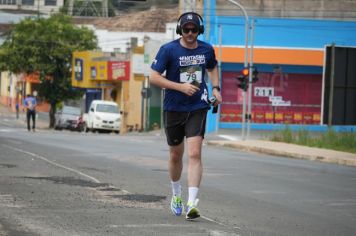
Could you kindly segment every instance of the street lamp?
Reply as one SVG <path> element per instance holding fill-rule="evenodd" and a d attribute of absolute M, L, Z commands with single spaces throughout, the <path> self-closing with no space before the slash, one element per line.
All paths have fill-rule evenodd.
<path fill-rule="evenodd" d="M 249 25 L 249 21 L 247 13 L 243 6 L 239 3 L 232 0 L 226 0 L 237 6 L 241 9 L 244 15 L 245 19 L 245 40 L 244 59 L 244 68 L 248 68 L 248 37 Z M 245 132 L 246 114 L 246 92 L 247 91 L 243 90 L 243 105 L 242 124 L 242 139 L 245 140 Z"/>

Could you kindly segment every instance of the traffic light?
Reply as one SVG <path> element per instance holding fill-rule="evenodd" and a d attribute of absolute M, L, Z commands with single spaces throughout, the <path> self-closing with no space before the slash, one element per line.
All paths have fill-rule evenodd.
<path fill-rule="evenodd" d="M 259 78 L 258 77 L 258 73 L 259 73 L 256 67 L 255 67 L 252 73 L 252 81 L 253 83 L 257 82 Z"/>
<path fill-rule="evenodd" d="M 241 75 L 237 78 L 240 82 L 240 84 L 238 84 L 238 87 L 245 91 L 247 91 L 248 87 L 249 79 L 249 70 L 248 68 L 244 68 L 241 72 Z"/>

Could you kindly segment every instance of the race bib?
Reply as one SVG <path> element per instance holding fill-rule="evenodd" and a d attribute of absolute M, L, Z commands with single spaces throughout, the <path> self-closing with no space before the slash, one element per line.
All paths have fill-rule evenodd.
<path fill-rule="evenodd" d="M 183 83 L 197 83 L 201 84 L 202 82 L 202 68 L 199 66 L 191 66 L 187 67 L 181 68 L 180 73 L 180 82 Z"/>

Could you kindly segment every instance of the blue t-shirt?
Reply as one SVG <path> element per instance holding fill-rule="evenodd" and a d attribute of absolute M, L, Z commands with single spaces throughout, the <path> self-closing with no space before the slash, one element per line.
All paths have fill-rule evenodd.
<path fill-rule="evenodd" d="M 208 92 L 206 83 L 204 78 L 205 78 L 206 69 L 213 69 L 217 63 L 213 47 L 209 44 L 202 41 L 198 40 L 198 47 L 194 49 L 188 49 L 181 46 L 179 39 L 177 39 L 162 46 L 156 56 L 156 57 L 151 66 L 152 69 L 162 74 L 166 70 L 166 78 L 171 81 L 182 83 L 188 82 L 191 83 L 199 83 L 200 90 L 192 96 L 185 95 L 185 94 L 176 90 L 166 89 L 164 100 L 164 111 L 171 111 L 188 112 L 200 109 L 208 109 L 209 107 L 207 100 L 208 98 Z"/>
<path fill-rule="evenodd" d="M 24 99 L 24 104 L 27 108 L 28 106 L 28 109 L 32 111 L 35 110 L 35 106 L 37 105 L 37 102 L 35 98 L 33 97 L 28 97 Z"/>

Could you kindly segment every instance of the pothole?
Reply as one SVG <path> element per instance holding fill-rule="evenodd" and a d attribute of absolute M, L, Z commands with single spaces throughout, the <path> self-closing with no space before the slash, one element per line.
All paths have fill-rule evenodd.
<path fill-rule="evenodd" d="M 89 187 L 93 188 L 109 186 L 109 184 L 105 183 L 97 183 L 90 181 L 76 178 L 72 177 L 65 177 L 53 176 L 51 177 L 23 177 L 21 178 L 30 179 L 43 180 L 50 181 L 56 184 L 64 184 L 72 186 Z"/>
<path fill-rule="evenodd" d="M 166 199 L 166 196 L 151 195 L 139 194 L 125 194 L 123 195 L 111 195 L 112 198 L 116 198 L 128 201 L 134 201 L 138 202 L 147 203 L 159 202 Z"/>
<path fill-rule="evenodd" d="M 87 187 L 92 191 L 98 196 L 97 200 L 104 202 L 108 202 L 122 207 L 139 208 L 162 209 L 165 204 L 166 196 L 145 194 L 132 194 L 125 190 L 117 188 L 107 183 L 96 183 L 91 181 L 70 177 L 50 176 L 52 177 L 33 177 L 28 176 L 24 177 L 19 177 L 26 179 L 43 180 L 52 182 L 56 184 L 64 184 L 74 186 Z"/>
<path fill-rule="evenodd" d="M 115 191 L 120 191 L 122 190 L 114 187 L 107 187 L 105 188 L 99 189 L 99 191 L 104 191 L 102 192 L 106 191 L 110 192 Z"/>
<path fill-rule="evenodd" d="M 15 168 L 16 166 L 17 165 L 10 164 L 6 164 L 0 163 L 0 167 L 7 168 Z"/>
<path fill-rule="evenodd" d="M 108 188 L 95 189 L 97 193 L 103 196 L 98 199 L 101 201 L 111 203 L 121 207 L 136 208 L 159 209 L 163 209 L 165 205 L 166 196 L 156 195 L 132 193 L 127 192 L 126 190 L 118 189 L 114 187 L 106 187 Z"/>

